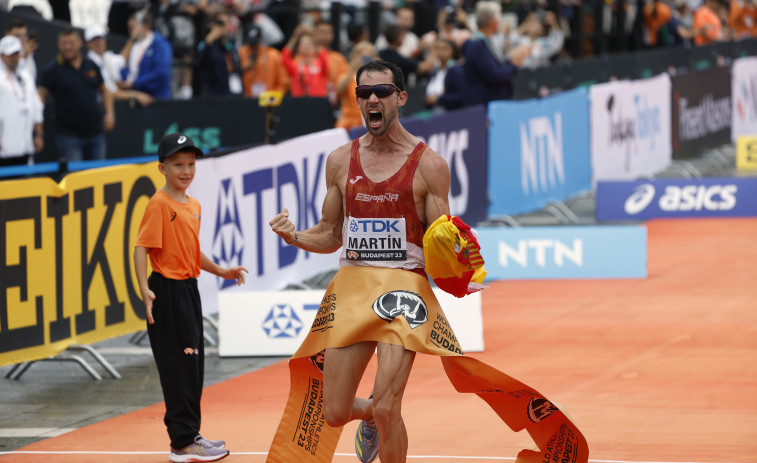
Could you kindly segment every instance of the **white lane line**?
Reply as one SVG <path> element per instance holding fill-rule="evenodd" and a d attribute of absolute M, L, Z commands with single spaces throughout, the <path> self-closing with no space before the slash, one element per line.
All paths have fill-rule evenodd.
<path fill-rule="evenodd" d="M 0 452 L 0 455 L 22 454 L 39 455 L 147 455 L 163 455 L 167 453 L 166 451 L 24 451 L 20 450 L 18 451 Z M 424 455 L 408 455 L 407 459 L 442 459 L 479 460 L 512 461 L 516 458 L 510 457 L 478 456 Z M 626 460 L 605 460 L 589 459 L 589 462 L 598 463 L 736 463 L 734 462 L 696 462 L 692 461 L 680 462 Z M 267 455 L 269 452 L 244 452 L 232 451 L 231 454 L 236 455 Z M 356 456 L 352 453 L 335 453 L 335 456 L 354 458 Z"/>
<path fill-rule="evenodd" d="M 56 437 L 74 430 L 77 428 L 62 428 L 46 427 L 44 428 L 0 428 L 0 438 L 12 438 L 35 437 Z"/>

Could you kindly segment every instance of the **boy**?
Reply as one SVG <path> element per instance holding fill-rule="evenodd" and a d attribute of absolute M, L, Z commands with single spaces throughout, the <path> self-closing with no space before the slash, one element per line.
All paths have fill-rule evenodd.
<path fill-rule="evenodd" d="M 245 282 L 244 267 L 221 268 L 200 251 L 199 238 L 201 206 L 197 200 L 188 196 L 186 191 L 195 176 L 195 158 L 204 154 L 194 144 L 191 138 L 179 132 L 163 136 L 158 149 L 159 169 L 166 179 L 165 185 L 151 197 L 140 226 L 134 253 L 135 270 L 142 298 L 145 303 L 148 333 L 161 384 L 166 407 L 164 420 L 171 442 L 169 460 L 173 462 L 196 462 L 220 460 L 229 454 L 224 441 L 209 441 L 199 434 L 201 417 L 200 406 L 203 385 L 204 357 L 203 325 L 201 303 L 196 281 L 201 269 L 227 279 L 237 279 L 237 286 Z M 153 273 L 147 279 L 147 257 L 149 253 Z"/>

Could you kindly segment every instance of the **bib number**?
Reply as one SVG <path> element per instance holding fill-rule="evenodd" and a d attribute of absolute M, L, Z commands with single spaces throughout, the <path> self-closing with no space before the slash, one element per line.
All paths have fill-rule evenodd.
<path fill-rule="evenodd" d="M 346 256 L 348 260 L 363 261 L 403 261 L 407 259 L 406 226 L 404 218 L 355 218 L 350 216 L 347 229 L 347 237 Z"/>

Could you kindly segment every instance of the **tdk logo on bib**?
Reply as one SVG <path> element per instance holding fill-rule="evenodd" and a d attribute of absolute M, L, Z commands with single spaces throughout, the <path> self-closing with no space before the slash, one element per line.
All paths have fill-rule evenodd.
<path fill-rule="evenodd" d="M 373 233 L 390 232 L 394 232 L 399 233 L 400 231 L 397 226 L 401 219 L 390 219 L 388 220 L 384 219 L 380 220 L 372 219 L 351 219 L 350 226 L 350 231 L 360 232 L 365 233 L 369 232 Z"/>
<path fill-rule="evenodd" d="M 362 219 L 349 217 L 347 236 L 346 257 L 350 260 L 377 261 L 400 261 L 406 259 L 406 226 L 404 218 L 382 218 Z"/>
<path fill-rule="evenodd" d="M 643 183 L 635 182 L 599 182 L 597 186 L 597 220 L 645 219 L 660 217 L 704 217 L 727 216 L 757 216 L 757 202 L 749 200 L 757 196 L 757 178 L 706 178 L 694 180 L 674 179 L 661 179 Z"/>

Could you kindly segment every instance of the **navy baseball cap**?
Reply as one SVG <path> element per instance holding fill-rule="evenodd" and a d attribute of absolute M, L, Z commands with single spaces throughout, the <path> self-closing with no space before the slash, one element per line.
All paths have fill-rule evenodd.
<path fill-rule="evenodd" d="M 164 136 L 159 144 L 158 153 L 159 161 L 162 162 L 167 158 L 179 151 L 184 150 L 188 150 L 194 152 L 198 157 L 204 154 L 200 149 L 195 146 L 193 141 L 190 137 L 180 133 L 172 133 Z"/>

